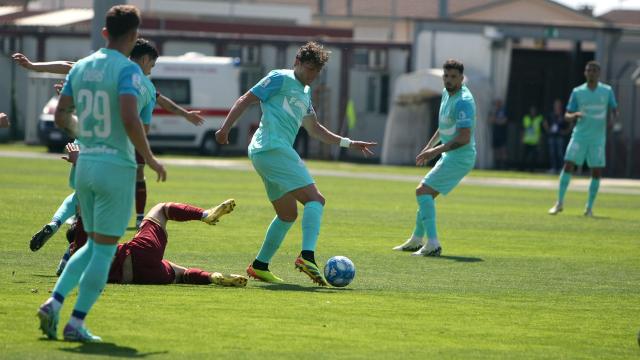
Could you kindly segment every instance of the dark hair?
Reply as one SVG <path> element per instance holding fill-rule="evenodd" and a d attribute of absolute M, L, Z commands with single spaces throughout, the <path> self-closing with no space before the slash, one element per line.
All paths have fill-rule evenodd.
<path fill-rule="evenodd" d="M 152 60 L 158 59 L 159 54 L 157 50 L 153 44 L 149 41 L 143 38 L 137 38 L 135 45 L 130 54 L 130 59 L 134 60 L 138 59 L 145 55 L 149 55 Z"/>
<path fill-rule="evenodd" d="M 457 60 L 451 59 L 447 59 L 443 65 L 443 69 L 445 70 L 449 70 L 453 69 L 458 70 L 460 74 L 464 74 L 464 67 L 463 63 Z"/>
<path fill-rule="evenodd" d="M 316 66 L 323 67 L 329 58 L 330 51 L 324 49 L 322 45 L 314 41 L 310 41 L 298 49 L 296 56 L 296 59 L 303 63 L 311 63 Z"/>
<path fill-rule="evenodd" d="M 594 60 L 592 60 L 586 63 L 585 69 L 590 66 L 594 66 L 595 67 L 599 70 L 601 69 L 600 63 Z"/>
<path fill-rule="evenodd" d="M 138 28 L 141 22 L 141 18 L 140 11 L 135 6 L 129 5 L 117 5 L 110 8 L 107 13 L 105 22 L 107 31 L 111 39 L 118 39 L 133 30 Z"/>

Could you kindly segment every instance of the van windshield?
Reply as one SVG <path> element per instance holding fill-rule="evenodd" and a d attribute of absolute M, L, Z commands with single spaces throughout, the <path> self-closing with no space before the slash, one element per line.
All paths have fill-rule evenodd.
<path fill-rule="evenodd" d="M 176 103 L 182 105 L 187 105 L 191 104 L 190 81 L 189 79 L 172 79 L 164 78 L 160 79 L 156 78 L 151 79 L 159 93 L 172 100 Z"/>

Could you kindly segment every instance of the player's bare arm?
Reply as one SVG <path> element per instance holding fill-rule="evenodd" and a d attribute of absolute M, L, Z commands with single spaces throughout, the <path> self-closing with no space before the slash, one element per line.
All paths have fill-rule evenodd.
<path fill-rule="evenodd" d="M 439 129 L 436 130 L 436 131 L 428 142 L 425 146 L 421 151 L 422 152 L 427 150 L 437 145 L 440 141 L 439 133 Z"/>
<path fill-rule="evenodd" d="M 228 137 L 230 130 L 238 119 L 250 105 L 259 103 L 259 98 L 250 91 L 247 91 L 246 93 L 236 100 L 225 120 L 221 128 L 215 133 L 216 141 L 220 144 L 229 144 Z"/>
<path fill-rule="evenodd" d="M 10 122 L 8 116 L 4 113 L 0 113 L 0 128 L 7 128 L 10 126 Z"/>
<path fill-rule="evenodd" d="M 304 117 L 302 124 L 311 137 L 317 139 L 326 144 L 337 145 L 353 149 L 357 149 L 361 151 L 365 157 L 373 155 L 375 153 L 370 149 L 378 144 L 377 143 L 351 140 L 340 136 L 330 131 L 317 121 L 315 114 Z"/>
<path fill-rule="evenodd" d="M 125 129 L 129 138 L 140 155 L 144 158 L 147 165 L 157 173 L 157 181 L 166 181 L 166 171 L 163 166 L 155 157 L 151 151 L 149 145 L 146 135 L 137 111 L 137 98 L 133 95 L 120 95 L 120 111 Z"/>
<path fill-rule="evenodd" d="M 168 111 L 173 114 L 181 116 L 194 125 L 198 126 L 203 124 L 205 120 L 200 114 L 200 111 L 190 111 L 180 106 L 173 101 L 169 98 L 161 94 L 158 95 L 157 102 L 164 110 Z"/>
<path fill-rule="evenodd" d="M 28 70 L 39 72 L 53 73 L 58 74 L 67 74 L 71 69 L 75 63 L 68 61 L 37 62 L 31 62 L 24 54 L 20 53 L 16 53 L 12 55 L 12 59 L 19 65 Z"/>
<path fill-rule="evenodd" d="M 582 118 L 582 113 L 580 112 L 568 112 L 568 110 L 565 114 L 565 120 L 573 122 L 574 121 L 580 120 L 581 116 Z"/>
<path fill-rule="evenodd" d="M 71 137 L 75 137 L 75 130 L 77 127 L 77 118 L 71 115 L 75 110 L 75 106 L 73 102 L 73 97 L 65 95 L 61 95 L 58 102 L 56 110 L 54 115 L 54 119 L 56 126 L 66 131 Z"/>
<path fill-rule="evenodd" d="M 420 166 L 425 165 L 429 161 L 441 154 L 445 152 L 452 151 L 457 149 L 469 143 L 471 138 L 471 128 L 457 128 L 458 133 L 457 136 L 448 142 L 426 150 L 417 155 L 416 160 L 416 165 Z"/>

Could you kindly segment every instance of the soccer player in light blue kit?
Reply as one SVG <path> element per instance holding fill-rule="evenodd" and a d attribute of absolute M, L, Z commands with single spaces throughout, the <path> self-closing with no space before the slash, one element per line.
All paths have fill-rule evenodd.
<path fill-rule="evenodd" d="M 610 86 L 599 82 L 600 72 L 600 64 L 595 61 L 591 61 L 586 64 L 584 74 L 587 82 L 573 89 L 566 108 L 565 119 L 569 121 L 577 121 L 565 153 L 565 163 L 560 175 L 558 198 L 556 204 L 547 212 L 551 215 L 555 215 L 563 210 L 564 197 L 573 172 L 577 166 L 582 166 L 585 161 L 591 170 L 591 180 L 588 193 L 588 199 L 584 213 L 585 216 L 593 216 L 593 206 L 599 187 L 603 169 L 606 163 L 605 152 L 607 123 L 609 112 L 611 109 L 616 118 L 619 114 L 617 108 L 617 103 L 613 92 Z"/>
<path fill-rule="evenodd" d="M 49 339 L 57 339 L 57 326 L 60 310 L 65 298 L 72 289 L 78 286 L 78 296 L 72 315 L 63 332 L 65 340 L 87 342 L 101 341 L 100 337 L 92 335 L 84 326 L 84 319 L 100 295 L 106 283 L 110 266 L 119 239 L 124 233 L 130 217 L 133 198 L 136 167 L 134 156 L 134 147 L 145 159 L 147 163 L 158 175 L 158 180 L 164 181 L 167 177 L 164 168 L 154 157 L 149 147 L 139 116 L 141 109 L 138 104 L 138 97 L 145 89 L 142 85 L 142 73 L 139 66 L 127 59 L 137 39 L 140 16 L 139 10 L 133 6 L 119 5 L 111 8 L 106 15 L 106 26 L 103 30 L 103 36 L 108 39 L 107 46 L 78 62 L 68 75 L 55 114 L 56 125 L 75 134 L 80 144 L 80 153 L 76 166 L 76 189 L 85 228 L 89 238 L 87 244 L 72 256 L 53 289 L 52 295 L 39 309 L 40 328 Z M 77 121 L 70 116 L 77 106 Z"/>
<path fill-rule="evenodd" d="M 328 59 L 329 53 L 320 45 L 314 42 L 308 42 L 297 51 L 293 70 L 274 70 L 235 102 L 221 129 L 216 132 L 216 140 L 221 144 L 227 144 L 229 131 L 235 122 L 249 105 L 260 102 L 263 113 L 260 124 L 248 148 L 248 153 L 254 167 L 262 179 L 269 199 L 277 213 L 268 229 L 262 246 L 255 260 L 247 269 L 247 275 L 262 281 L 281 284 L 283 280 L 269 271 L 268 265 L 297 217 L 297 201 L 304 205 L 302 224 L 302 252 L 295 261 L 295 267 L 309 276 L 314 282 L 322 286 L 328 285 L 315 261 L 315 252 L 325 201 L 303 162 L 292 146 L 301 125 L 305 127 L 309 135 L 327 144 L 339 145 L 343 147 L 361 150 L 365 156 L 372 154 L 371 148 L 375 143 L 349 140 L 333 133 L 318 123 L 311 101 L 311 90 L 309 86 L 315 79 Z"/>
<path fill-rule="evenodd" d="M 156 101 L 156 88 L 148 77 L 158 57 L 158 52 L 146 39 L 138 38 L 129 58 L 135 63 L 139 65 L 142 71 L 146 76 L 142 77 L 141 81 L 144 88 L 138 95 L 137 107 L 140 111 L 140 116 L 146 134 L 149 130 Z M 37 252 L 57 231 L 63 223 L 76 214 L 77 208 L 77 197 L 74 191 L 65 198 L 54 214 L 50 222 L 44 225 L 42 229 L 34 234 L 30 242 L 30 249 Z M 20 65 L 30 70 L 63 74 L 68 74 L 75 64 L 74 62 L 64 61 L 58 61 L 46 63 L 32 63 L 23 54 L 17 53 L 12 56 Z M 144 160 L 136 152 L 136 161 L 138 165 L 136 177 L 136 211 L 140 205 L 138 199 L 139 193 L 144 192 L 144 200 L 141 205 L 143 210 L 146 199 L 146 186 L 144 178 Z M 71 253 L 67 250 L 60 263 L 56 274 L 60 275 Z M 69 186 L 75 190 L 75 164 L 70 171 Z M 136 222 L 137 228 L 142 220 L 140 217 Z M 76 138 L 75 143 L 79 142 Z M 69 150 L 69 144 L 66 149 Z"/>
<path fill-rule="evenodd" d="M 464 66 L 460 61 L 449 59 L 443 65 L 443 80 L 445 87 L 443 91 L 439 112 L 439 124 L 438 129 L 416 158 L 416 164 L 420 166 L 442 154 L 440 159 L 424 178 L 416 189 L 416 196 L 418 207 L 413 235 L 404 243 L 392 249 L 402 251 L 416 251 L 411 255 L 420 256 L 440 256 L 442 248 L 438 240 L 436 226 L 435 198 L 441 193 L 446 195 L 471 171 L 475 164 L 476 152 L 474 135 L 476 123 L 476 108 L 474 99 L 470 91 L 463 83 L 464 75 Z M 426 245 L 423 240 L 426 233 L 427 239 Z"/>

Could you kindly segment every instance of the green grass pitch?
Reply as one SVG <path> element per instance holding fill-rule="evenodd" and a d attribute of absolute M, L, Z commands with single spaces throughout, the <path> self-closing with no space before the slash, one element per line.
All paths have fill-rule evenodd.
<path fill-rule="evenodd" d="M 67 244 L 61 231 L 35 254 L 27 248 L 31 235 L 47 222 L 61 201 L 70 191 L 67 185 L 68 165 L 53 159 L 0 159 L 0 359 L 92 358 L 107 357 L 258 359 L 315 358 L 411 359 L 440 358 L 464 359 L 473 358 L 619 359 L 640 357 L 636 336 L 640 328 L 640 196 L 599 193 L 593 219 L 581 217 L 587 193 L 569 191 L 563 214 L 553 217 L 545 213 L 555 200 L 555 189 L 541 190 L 486 187 L 462 185 L 447 197 L 437 198 L 437 222 L 443 250 L 443 258 L 418 258 L 390 250 L 408 237 L 413 226 L 416 207 L 413 182 L 316 176 L 317 184 L 327 200 L 317 254 L 320 263 L 337 254 L 350 257 L 358 270 L 354 282 L 346 288 L 317 288 L 292 266 L 301 244 L 300 216 L 270 266 L 288 285 L 269 285 L 253 281 L 244 289 L 181 285 L 159 286 L 109 285 L 87 319 L 88 328 L 105 339 L 105 344 L 83 345 L 42 339 L 37 328 L 36 308 L 46 299 L 55 282 L 54 269 Z M 148 209 L 157 202 L 172 201 L 210 207 L 231 196 L 238 202 L 235 211 L 213 228 L 200 222 L 170 223 L 166 258 L 177 263 L 216 271 L 241 273 L 258 252 L 266 228 L 274 215 L 256 172 L 168 165 L 168 183 L 156 184 L 148 168 Z M 61 328 L 67 319 L 77 294 L 73 291 L 61 313 Z M 343 171 L 357 171 L 359 166 L 336 164 Z M 332 168 L 330 163 L 311 163 L 310 168 Z M 404 173 L 420 175 L 426 170 L 405 168 Z M 379 167 L 381 173 L 393 173 L 393 168 Z"/>

